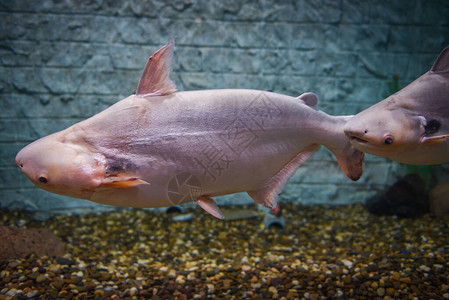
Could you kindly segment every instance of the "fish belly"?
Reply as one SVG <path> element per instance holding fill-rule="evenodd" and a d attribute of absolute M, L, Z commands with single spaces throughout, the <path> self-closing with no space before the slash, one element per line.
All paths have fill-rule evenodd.
<path fill-rule="evenodd" d="M 111 174 L 118 173 L 144 180 L 150 184 L 130 189 L 130 194 L 137 204 L 128 206 L 151 207 L 164 206 L 193 201 L 202 195 L 215 196 L 259 189 L 281 170 L 291 159 L 312 143 L 313 139 L 307 131 L 301 129 L 310 126 L 309 122 L 315 115 L 316 111 L 293 97 L 260 91 L 248 90 L 213 90 L 209 91 L 181 92 L 166 96 L 144 98 L 133 96 L 125 99 L 107 114 L 98 119 L 122 120 L 121 127 L 114 123 L 114 129 L 98 140 L 97 147 L 108 160 Z M 122 113 L 128 110 L 127 119 Z"/>

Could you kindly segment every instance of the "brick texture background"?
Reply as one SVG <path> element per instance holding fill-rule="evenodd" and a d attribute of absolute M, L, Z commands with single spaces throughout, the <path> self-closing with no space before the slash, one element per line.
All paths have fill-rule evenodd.
<path fill-rule="evenodd" d="M 94 210 L 107 208 L 87 201 L 57 196 L 35 188 L 17 169 L 14 162 L 15 154 L 27 143 L 89 117 L 134 92 L 147 57 L 172 38 L 176 37 L 175 61 L 172 77 L 180 90 L 227 88 L 246 88 L 266 90 L 296 96 L 307 91 L 315 92 L 321 100 L 317 108 L 334 115 L 354 114 L 382 99 L 388 91 L 387 83 L 395 73 L 399 75 L 404 86 L 428 70 L 441 50 L 449 44 L 449 1 L 440 0 L 402 0 L 388 1 L 326 0 L 258 1 L 220 0 L 202 1 L 186 0 L 154 1 L 124 0 L 38 0 L 1 0 L 0 8 L 0 207 L 19 208 L 41 211 L 61 212 L 79 209 Z M 364 176 L 355 183 L 346 178 L 329 151 L 322 149 L 297 171 L 281 196 L 282 201 L 336 204 L 362 202 L 395 181 L 405 170 L 404 166 L 386 159 L 367 155 Z M 221 203 L 238 203 L 249 199 L 240 195 L 221 199 Z M 448 177 L 447 166 L 435 167 L 440 178 Z"/>

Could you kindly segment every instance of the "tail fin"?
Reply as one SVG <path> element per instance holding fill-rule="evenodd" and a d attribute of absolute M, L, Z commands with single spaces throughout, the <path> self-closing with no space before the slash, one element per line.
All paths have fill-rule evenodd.
<path fill-rule="evenodd" d="M 351 179 L 355 181 L 361 177 L 363 173 L 363 169 L 364 153 L 356 149 L 350 144 L 348 139 L 347 143 L 341 152 L 335 152 L 331 150 L 334 154 L 340 166 L 347 176 Z"/>
<path fill-rule="evenodd" d="M 334 127 L 331 134 L 332 134 L 331 141 L 325 145 L 335 156 L 341 168 L 349 178 L 355 181 L 361 177 L 363 173 L 363 169 L 364 153 L 360 151 L 353 147 L 348 138 L 345 134 L 343 130 L 343 125 L 348 121 L 351 116 L 344 116 L 342 117 L 334 117 L 339 119 L 339 124 Z"/>

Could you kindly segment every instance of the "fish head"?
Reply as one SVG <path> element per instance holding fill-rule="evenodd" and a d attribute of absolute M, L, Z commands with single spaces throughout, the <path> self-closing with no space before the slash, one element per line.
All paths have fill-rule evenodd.
<path fill-rule="evenodd" d="M 344 130 L 354 147 L 360 151 L 391 158 L 398 161 L 411 164 L 433 164 L 447 161 L 447 155 L 445 151 L 449 137 L 449 124 L 448 120 L 449 110 L 449 46 L 442 51 L 442 52 L 430 70 L 396 93 L 354 116 L 345 126 Z"/>
<path fill-rule="evenodd" d="M 79 198 L 88 199 L 91 195 L 96 187 L 102 182 L 106 172 L 106 160 L 102 155 L 93 153 L 85 145 L 73 142 L 66 138 L 66 135 L 60 132 L 45 137 L 33 142 L 22 149 L 16 156 L 16 163 L 19 168 L 34 184 L 43 189 L 53 193 Z"/>
<path fill-rule="evenodd" d="M 345 133 L 354 147 L 360 151 L 376 155 L 389 157 L 392 153 L 396 154 L 409 148 L 419 144 L 425 131 L 425 118 L 411 113 L 407 107 L 398 106 L 393 95 L 383 101 L 361 112 L 348 121 L 343 129 Z"/>

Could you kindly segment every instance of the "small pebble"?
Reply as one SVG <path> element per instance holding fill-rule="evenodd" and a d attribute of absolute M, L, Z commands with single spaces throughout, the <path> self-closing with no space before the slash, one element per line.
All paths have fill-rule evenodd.
<path fill-rule="evenodd" d="M 378 288 L 377 291 L 378 296 L 382 296 L 381 297 L 385 295 L 385 289 L 383 288 Z"/>
<path fill-rule="evenodd" d="M 44 276 L 46 275 L 41 274 L 37 276 L 35 280 L 37 284 L 38 282 L 38 284 L 42 283 L 48 279 Z"/>
<path fill-rule="evenodd" d="M 243 265 L 245 266 L 242 266 L 242 271 L 245 271 L 246 272 L 251 270 L 251 267 L 247 265 Z"/>
<path fill-rule="evenodd" d="M 135 287 L 131 287 L 129 291 L 131 297 L 136 296 L 138 293 L 138 289 Z"/>
<path fill-rule="evenodd" d="M 10 268 L 14 268 L 20 265 L 21 262 L 19 261 L 14 260 L 14 261 L 9 262 L 8 267 Z"/>
<path fill-rule="evenodd" d="M 208 294 L 212 294 L 215 293 L 215 286 L 212 284 L 207 284 L 207 290 Z"/>
<path fill-rule="evenodd" d="M 343 263 L 347 268 L 352 269 L 353 267 L 353 262 L 348 260 L 344 260 L 342 261 Z"/>
<path fill-rule="evenodd" d="M 187 280 L 191 281 L 196 279 L 196 277 L 195 272 L 190 272 L 187 276 Z"/>
<path fill-rule="evenodd" d="M 418 268 L 422 271 L 424 272 L 428 272 L 432 269 L 430 267 L 423 265 L 422 265 Z"/>
<path fill-rule="evenodd" d="M 226 289 L 226 290 L 231 288 L 232 281 L 230 279 L 227 279 L 223 280 L 223 288 Z"/>
<path fill-rule="evenodd" d="M 180 284 L 185 284 L 186 280 L 186 277 L 183 275 L 178 275 L 177 277 L 176 275 L 176 279 L 175 281 Z"/>
<path fill-rule="evenodd" d="M 272 286 L 270 286 L 268 290 L 270 293 L 274 294 L 278 294 L 278 291 L 276 287 Z"/>
<path fill-rule="evenodd" d="M 32 298 L 36 297 L 40 295 L 39 291 L 35 290 L 31 290 L 33 291 L 29 291 L 26 295 L 27 298 Z"/>
<path fill-rule="evenodd" d="M 68 258 L 64 257 L 58 257 L 57 259 L 56 257 L 56 262 L 61 265 L 70 265 L 74 264 L 74 261 Z"/>
<path fill-rule="evenodd" d="M 399 272 L 394 272 L 393 275 L 393 279 L 395 280 L 399 280 L 400 278 L 400 276 Z"/>
<path fill-rule="evenodd" d="M 10 297 L 14 297 L 19 291 L 13 288 L 14 289 L 11 289 L 6 292 L 6 296 Z"/>

